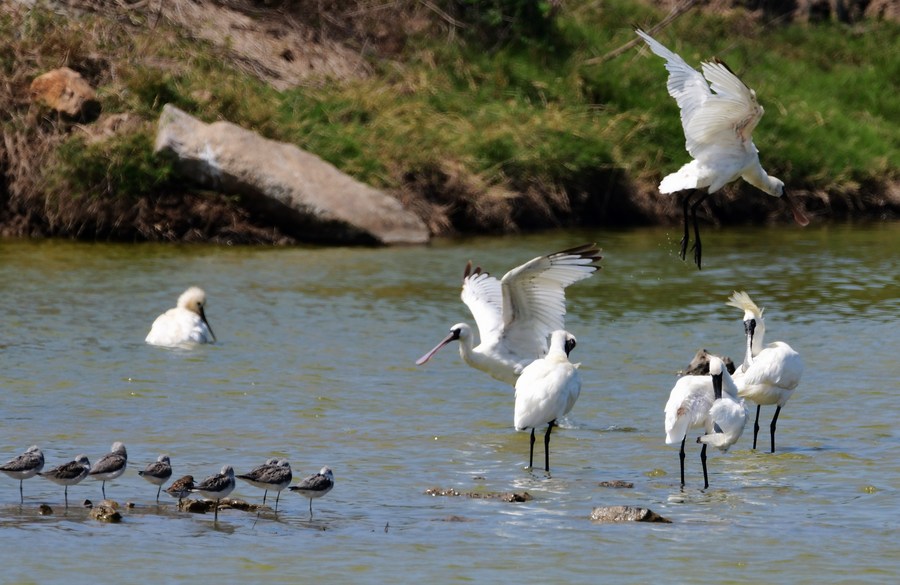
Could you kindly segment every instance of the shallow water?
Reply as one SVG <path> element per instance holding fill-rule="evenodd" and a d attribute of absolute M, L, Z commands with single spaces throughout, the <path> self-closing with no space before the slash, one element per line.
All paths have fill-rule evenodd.
<path fill-rule="evenodd" d="M 100 499 L 100 485 L 90 480 L 69 488 L 70 509 L 64 511 L 62 488 L 40 478 L 25 481 L 25 505 L 19 506 L 18 482 L 0 475 L 0 555 L 4 582 L 114 583 L 139 578 L 157 582 L 345 582 L 740 583 L 888 583 L 900 573 L 896 515 L 900 475 L 897 393 L 900 298 L 900 224 L 706 231 L 702 273 L 675 257 L 679 230 L 592 231 L 437 242 L 429 247 L 377 249 L 279 249 L 0 241 L 0 388 L 3 394 L 0 457 L 4 461 L 37 442 L 51 467 L 84 452 L 94 461 L 119 439 L 129 448 L 129 471 L 106 485 L 109 498 L 136 503 L 115 526 L 90 520 L 80 502 Z M 585 241 L 598 241 L 606 256 L 598 276 L 570 287 L 568 327 L 577 337 L 584 387 L 567 425 L 552 434 L 552 476 L 526 470 L 529 435 L 512 430 L 513 390 L 464 365 L 452 346 L 420 368 L 413 361 L 443 337 L 454 322 L 473 321 L 458 296 L 461 271 L 469 258 L 498 275 L 526 259 Z M 740 360 L 744 346 L 740 311 L 723 305 L 732 291 L 745 289 L 766 309 L 768 341 L 786 340 L 805 357 L 805 378 L 779 418 L 777 454 L 750 450 L 752 427 L 728 454 L 710 450 L 710 489 L 703 491 L 697 445 L 688 446 L 685 490 L 678 486 L 678 453 L 663 443 L 662 410 L 676 374 L 701 346 Z M 171 456 L 176 476 L 206 477 L 227 463 L 242 473 L 271 456 L 289 457 L 297 479 L 330 465 L 337 485 L 307 513 L 307 500 L 285 491 L 278 516 L 226 510 L 218 516 L 180 513 L 166 494 L 157 506 L 154 487 L 136 475 L 161 452 Z M 220 343 L 187 351 L 149 347 L 142 342 L 153 319 L 194 283 L 208 292 L 207 314 Z M 593 525 L 588 518 L 593 506 L 643 505 L 673 520 L 672 524 Z M 425 495 L 431 487 L 483 492 L 527 491 L 534 499 L 524 503 Z M 234 496 L 259 504 L 262 492 L 239 481 Z M 759 443 L 766 448 L 772 407 L 763 408 Z M 599 481 L 632 481 L 632 489 L 601 488 Z M 39 516 L 40 503 L 52 505 L 55 514 Z"/>

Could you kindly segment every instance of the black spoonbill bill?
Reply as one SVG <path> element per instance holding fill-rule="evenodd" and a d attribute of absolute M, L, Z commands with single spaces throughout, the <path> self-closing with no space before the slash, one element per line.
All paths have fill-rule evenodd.
<path fill-rule="evenodd" d="M 551 333 L 549 348 L 546 356 L 532 362 L 524 368 L 515 385 L 515 403 L 514 426 L 517 431 L 531 428 L 530 443 L 529 468 L 533 468 L 533 456 L 535 437 L 535 428 L 545 424 L 547 428 L 544 436 L 545 458 L 545 471 L 549 473 L 549 444 L 551 431 L 557 420 L 570 412 L 579 396 L 581 388 L 581 380 L 577 364 L 570 363 L 568 355 L 576 344 L 575 337 L 563 330 L 557 330 Z"/>
<path fill-rule="evenodd" d="M 24 480 L 35 476 L 43 469 L 45 461 L 44 456 L 40 448 L 35 445 L 31 445 L 25 452 L 11 460 L 0 466 L 0 471 L 12 478 L 20 480 L 20 503 L 24 502 L 23 488 L 22 485 Z"/>
<path fill-rule="evenodd" d="M 508 272 L 499 280 L 478 267 L 473 270 L 469 261 L 464 272 L 461 298 L 470 310 L 477 324 L 480 343 L 475 347 L 472 328 L 463 322 L 453 325 L 448 336 L 429 352 L 417 360 L 416 365 L 424 364 L 440 349 L 454 340 L 459 341 L 460 355 L 467 364 L 513 386 L 525 367 L 533 361 L 546 355 L 551 332 L 564 329 L 566 309 L 565 288 L 590 276 L 600 267 L 594 263 L 601 260 L 600 251 L 595 244 L 587 244 L 536 258 Z"/>
<path fill-rule="evenodd" d="M 725 452 L 738 441 L 742 434 L 746 425 L 748 417 L 747 412 L 742 400 L 735 398 L 738 394 L 738 390 L 722 359 L 716 356 L 710 356 L 709 371 L 712 381 L 714 396 L 714 403 L 708 412 L 713 424 L 713 432 L 697 438 L 697 442 L 713 446 Z"/>
<path fill-rule="evenodd" d="M 777 420 L 782 408 L 790 398 L 800 381 L 804 368 L 802 358 L 791 346 L 780 340 L 763 347 L 765 328 L 763 312 L 751 299 L 746 292 L 733 292 L 727 304 L 745 311 L 743 318 L 747 346 L 744 361 L 736 370 L 734 376 L 740 397 L 748 399 L 757 405 L 754 425 L 753 448 L 756 449 L 759 426 L 759 418 L 762 405 L 777 405 L 770 425 L 771 453 L 775 453 L 775 436 Z"/>
<path fill-rule="evenodd" d="M 127 464 L 127 452 L 125 446 L 122 442 L 117 441 L 112 444 L 111 448 L 111 452 L 104 455 L 90 468 L 88 475 L 93 479 L 102 481 L 101 485 L 103 498 L 105 499 L 105 482 L 119 477 L 125 472 Z"/>
<path fill-rule="evenodd" d="M 158 502 L 163 484 L 172 476 L 173 472 L 169 455 L 162 454 L 158 457 L 156 461 L 146 466 L 144 470 L 139 470 L 138 474 L 147 481 L 154 485 L 158 485 L 158 492 L 155 500 Z"/>
<path fill-rule="evenodd" d="M 230 494 L 235 489 L 235 474 L 232 465 L 224 465 L 221 469 L 220 473 L 206 478 L 200 483 L 191 488 L 189 491 L 198 493 L 206 499 L 215 500 L 214 516 L 214 520 L 217 521 L 218 510 L 220 500 Z"/>
<path fill-rule="evenodd" d="M 763 115 L 765 109 L 758 103 L 755 91 L 746 86 L 723 62 L 717 59 L 701 64 L 702 74 L 688 65 L 680 56 L 669 50 L 642 30 L 636 30 L 637 34 L 645 40 L 655 54 L 665 59 L 669 75 L 667 83 L 668 92 L 677 103 L 686 140 L 686 150 L 694 159 L 675 172 L 665 177 L 659 185 L 660 193 L 667 194 L 691 190 L 683 199 L 684 229 L 680 252 L 681 258 L 685 258 L 689 239 L 688 230 L 688 213 L 689 204 L 694 230 L 694 261 L 701 268 L 701 244 L 696 214 L 699 206 L 705 198 L 740 177 L 755 187 L 772 196 L 785 198 L 792 210 L 795 221 L 803 227 L 810 222 L 788 195 L 781 180 L 767 174 L 759 162 L 758 151 L 752 140 L 752 133 Z M 701 195 L 691 205 L 690 200 L 696 191 Z"/>
<path fill-rule="evenodd" d="M 176 308 L 170 309 L 156 318 L 149 333 L 145 339 L 145 343 L 161 346 L 176 346 L 195 343 L 199 344 L 215 342 L 215 337 L 205 315 L 206 295 L 200 287 L 191 287 L 179 296 Z"/>
<path fill-rule="evenodd" d="M 275 490 L 277 494 L 276 496 L 275 511 L 277 512 L 280 496 L 280 492 L 288 486 L 292 479 L 292 471 L 289 463 L 287 459 L 280 459 L 275 458 L 268 460 L 265 464 L 257 466 L 246 474 L 238 475 L 236 477 L 264 491 L 263 505 L 265 503 L 268 490 Z"/>
<path fill-rule="evenodd" d="M 309 499 L 309 508 L 310 520 L 313 516 L 312 507 L 312 500 L 323 496 L 332 490 L 334 486 L 334 476 L 332 470 L 328 467 L 323 467 L 319 472 L 306 478 L 300 483 L 294 486 L 290 486 L 289 490 L 300 494 Z"/>
<path fill-rule="evenodd" d="M 67 491 L 68 486 L 77 484 L 83 480 L 87 476 L 90 469 L 90 463 L 88 457 L 83 454 L 79 454 L 74 460 L 51 469 L 45 472 L 39 472 L 39 475 L 59 485 L 64 485 L 65 508 L 68 508 Z"/>
<path fill-rule="evenodd" d="M 724 377 L 721 358 L 715 358 L 717 375 L 687 375 L 679 378 L 671 391 L 665 409 L 665 419 L 666 445 L 680 445 L 680 473 L 681 487 L 685 485 L 684 461 L 686 436 L 691 429 L 704 429 L 705 434 L 716 433 L 715 424 L 709 413 L 716 401 L 715 383 L 718 378 L 720 384 Z M 707 443 L 701 440 L 702 446 L 700 455 L 704 478 L 704 489 L 709 487 L 706 455 Z M 737 391 L 733 383 L 722 387 L 725 392 Z M 714 372 L 712 357 L 710 363 L 710 373 Z M 738 395 L 734 394 L 729 397 L 735 401 Z"/>

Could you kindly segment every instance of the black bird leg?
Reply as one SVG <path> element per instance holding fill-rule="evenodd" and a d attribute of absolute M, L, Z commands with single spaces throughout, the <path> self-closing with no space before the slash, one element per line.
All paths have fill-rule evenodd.
<path fill-rule="evenodd" d="M 775 433 L 777 420 L 780 413 L 781 407 L 777 405 L 775 413 L 770 426 L 771 440 L 771 453 L 775 453 Z"/>
<path fill-rule="evenodd" d="M 702 464 L 704 479 L 704 489 L 708 489 L 709 485 L 708 479 L 707 464 L 707 445 L 708 444 L 704 443 L 701 450 L 701 456 L 700 454 Z"/>
<path fill-rule="evenodd" d="M 757 437 L 759 429 L 759 420 L 761 405 L 757 405 L 756 417 L 755 419 L 754 426 L 753 449 L 756 450 L 757 446 Z"/>
<path fill-rule="evenodd" d="M 531 469 L 533 468 L 533 454 L 535 439 L 535 430 L 536 429 L 532 428 L 530 439 L 530 447 L 529 464 L 528 468 Z"/>
<path fill-rule="evenodd" d="M 549 448 L 550 436 L 552 429 L 555 424 L 555 420 L 549 422 L 544 438 L 545 454 L 545 471 L 549 473 Z"/>
<path fill-rule="evenodd" d="M 694 252 L 694 259 L 698 269 L 701 269 L 701 264 L 702 248 L 697 217 L 697 209 L 708 196 L 708 192 L 703 192 L 700 197 L 691 206 L 691 213 L 694 231 L 694 242 L 692 249 Z"/>
<path fill-rule="evenodd" d="M 683 216 L 683 237 L 680 243 L 680 256 L 682 260 L 685 260 L 689 241 L 689 203 L 694 191 L 690 191 L 682 198 Z"/>
<path fill-rule="evenodd" d="M 682 441 L 679 456 L 680 457 L 681 487 L 683 488 L 685 484 L 684 462 L 685 460 L 685 447 L 686 435 Z"/>

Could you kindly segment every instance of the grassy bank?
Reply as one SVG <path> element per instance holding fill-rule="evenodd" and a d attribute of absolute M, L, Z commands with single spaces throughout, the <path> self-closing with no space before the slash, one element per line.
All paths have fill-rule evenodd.
<path fill-rule="evenodd" d="M 405 35 L 400 49 L 367 51 L 368 73 L 343 79 L 310 79 L 307 84 L 280 91 L 241 68 L 228 47 L 195 40 L 156 14 L 117 9 L 70 18 L 42 8 L 5 14 L 0 21 L 0 72 L 8 81 L 0 93 L 5 208 L 0 213 L 8 231 L 144 239 L 214 238 L 246 223 L 247 240 L 266 239 L 265 218 L 252 217 L 235 198 L 196 192 L 150 151 L 157 116 L 164 103 L 172 103 L 205 120 L 225 119 L 312 151 L 361 180 L 392 191 L 426 218 L 435 233 L 490 230 L 499 232 L 556 225 L 667 221 L 675 208 L 653 188 L 661 177 L 687 161 L 676 105 L 666 93 L 664 63 L 646 50 L 633 49 L 607 61 L 599 58 L 634 38 L 631 23 L 650 27 L 665 13 L 639 3 L 611 0 L 607 2 L 567 2 L 556 15 L 541 14 L 539 2 L 445 2 L 446 11 L 434 12 L 412 2 L 390 14 L 366 13 L 368 29 L 377 28 L 380 19 L 417 19 L 416 33 Z M 692 64 L 715 55 L 725 60 L 757 93 L 767 112 L 754 135 L 766 170 L 784 180 L 815 214 L 833 218 L 895 214 L 900 204 L 884 196 L 900 175 L 900 26 L 870 20 L 854 25 L 769 24 L 739 10 L 725 15 L 689 12 L 656 36 Z M 63 64 L 79 71 L 98 89 L 104 112 L 133 115 L 130 131 L 100 141 L 27 103 L 27 85 L 34 76 Z M 733 186 L 711 201 L 709 211 L 722 221 L 762 220 L 780 212 L 780 202 L 752 195 L 750 187 Z M 498 19 L 490 10 L 472 11 L 477 6 L 537 7 L 529 18 Z M 173 198 L 193 210 L 215 210 L 206 223 L 179 219 Z M 358 36 L 348 35 L 341 42 L 367 47 Z"/>

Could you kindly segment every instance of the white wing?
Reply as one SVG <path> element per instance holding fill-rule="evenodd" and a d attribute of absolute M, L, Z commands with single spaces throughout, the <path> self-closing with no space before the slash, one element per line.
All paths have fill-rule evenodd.
<path fill-rule="evenodd" d="M 752 132 L 763 115 L 763 109 L 757 102 L 755 93 L 736 77 L 722 61 L 702 64 L 703 75 L 686 64 L 684 60 L 639 29 L 636 33 L 647 42 L 653 52 L 666 60 L 666 67 L 670 74 L 667 83 L 668 92 L 675 100 L 681 110 L 681 118 L 686 140 L 686 149 L 695 159 L 701 159 L 713 147 L 717 158 L 728 152 L 733 152 L 736 157 L 743 157 L 748 150 L 754 152 L 756 147 L 752 145 Z"/>
<path fill-rule="evenodd" d="M 501 334 L 503 325 L 502 312 L 503 297 L 499 280 L 478 268 L 471 270 L 471 263 L 469 263 L 464 274 L 461 296 L 462 301 L 467 305 L 475 320 L 479 331 L 480 342 L 485 344 L 485 340 L 497 340 Z"/>
<path fill-rule="evenodd" d="M 601 259 L 596 244 L 588 244 L 536 258 L 508 272 L 500 281 L 502 296 L 502 336 L 511 348 L 524 355 L 542 356 L 546 353 L 549 334 L 555 330 L 565 329 L 565 288 L 574 283 L 589 277 L 599 268 L 593 263 Z"/>

